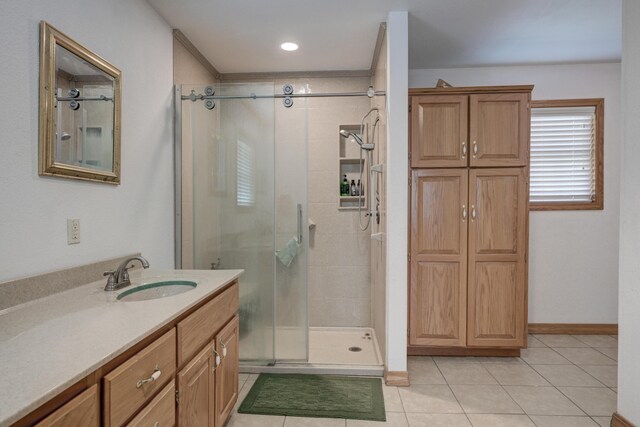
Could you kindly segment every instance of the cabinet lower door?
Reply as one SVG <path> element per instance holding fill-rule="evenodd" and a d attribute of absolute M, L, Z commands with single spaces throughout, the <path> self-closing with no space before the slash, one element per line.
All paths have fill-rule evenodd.
<path fill-rule="evenodd" d="M 409 336 L 409 344 L 417 346 L 466 346 L 466 295 L 467 271 L 468 173 L 466 169 L 442 169 L 438 170 L 412 170 L 411 218 L 411 258 Z"/>
<path fill-rule="evenodd" d="M 481 94 L 471 95 L 469 103 L 470 107 L 469 117 L 470 167 L 505 167 L 524 166 L 528 164 L 530 129 L 530 114 L 529 103 L 530 95 L 525 93 Z"/>
<path fill-rule="evenodd" d="M 222 427 L 226 421 L 230 416 L 238 397 L 238 363 L 239 355 L 238 351 L 239 323 L 238 318 L 236 315 L 220 332 L 216 337 L 216 348 L 222 359 L 222 360 L 216 372 L 216 427 Z"/>
<path fill-rule="evenodd" d="M 521 347 L 525 344 L 526 294 L 527 285 L 526 264 L 528 213 L 527 168 L 509 168 L 507 169 L 478 169 L 470 171 L 469 186 L 470 222 L 469 220 L 468 316 L 467 345 L 479 347 Z"/>
<path fill-rule="evenodd" d="M 411 167 L 417 168 L 428 167 L 463 167 L 467 166 L 468 146 L 467 136 L 468 122 L 468 95 L 425 95 L 411 97 Z"/>
<path fill-rule="evenodd" d="M 193 358 L 177 376 L 178 392 L 178 426 L 185 427 L 215 427 L 215 364 L 214 343 L 211 343 Z"/>

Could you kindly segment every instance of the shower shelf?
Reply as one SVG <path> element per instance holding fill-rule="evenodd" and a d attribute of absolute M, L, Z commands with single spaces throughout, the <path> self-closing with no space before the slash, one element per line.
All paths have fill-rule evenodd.
<path fill-rule="evenodd" d="M 346 175 L 349 183 L 353 180 L 357 183 L 360 178 L 360 168 L 362 167 L 363 173 L 362 177 L 363 179 L 364 193 L 361 204 L 361 209 L 366 209 L 367 205 L 366 195 L 369 182 L 368 175 L 368 166 L 364 158 L 359 158 L 360 151 L 357 144 L 350 139 L 339 136 L 339 155 L 338 159 L 339 165 L 339 183 L 341 183 Z M 354 210 L 358 210 L 359 196 L 340 196 L 338 193 L 339 197 L 338 210 L 343 211 Z M 345 130 L 349 132 L 359 133 L 360 129 L 360 125 L 340 125 L 339 130 Z M 338 190 L 338 185 L 335 189 Z"/>

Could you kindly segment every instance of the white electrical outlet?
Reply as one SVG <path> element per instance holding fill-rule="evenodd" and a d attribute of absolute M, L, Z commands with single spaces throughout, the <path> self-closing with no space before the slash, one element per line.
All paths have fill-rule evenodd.
<path fill-rule="evenodd" d="M 80 243 L 80 219 L 67 219 L 67 229 L 68 245 Z"/>

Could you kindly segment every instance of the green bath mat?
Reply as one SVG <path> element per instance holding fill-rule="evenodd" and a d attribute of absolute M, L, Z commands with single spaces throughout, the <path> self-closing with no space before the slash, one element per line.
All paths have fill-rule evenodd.
<path fill-rule="evenodd" d="M 380 421 L 386 421 L 381 380 L 377 378 L 351 377 L 324 375 L 280 374 L 261 374 L 258 378 L 239 408 L 238 413 L 294 416 L 301 417 L 354 419 Z"/>

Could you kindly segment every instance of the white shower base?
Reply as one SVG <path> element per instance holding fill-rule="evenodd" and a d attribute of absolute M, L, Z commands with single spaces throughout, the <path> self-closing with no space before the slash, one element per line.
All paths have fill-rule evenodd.
<path fill-rule="evenodd" d="M 309 355 L 308 362 L 294 361 L 278 361 L 274 366 L 262 366 L 240 365 L 240 372 L 249 373 L 265 372 L 272 373 L 317 373 L 332 374 L 378 376 L 383 376 L 383 364 L 375 334 L 371 328 L 310 327 L 309 332 Z M 287 355 L 286 340 L 279 341 L 278 355 Z M 355 346 L 361 351 L 349 351 Z"/>

